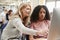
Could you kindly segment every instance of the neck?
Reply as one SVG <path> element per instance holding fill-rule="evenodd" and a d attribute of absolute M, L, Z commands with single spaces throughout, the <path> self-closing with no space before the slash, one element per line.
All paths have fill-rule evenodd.
<path fill-rule="evenodd" d="M 39 21 L 43 21 L 45 19 L 39 19 Z"/>
<path fill-rule="evenodd" d="M 28 21 L 28 17 L 24 17 L 23 20 L 23 24 L 26 25 Z"/>

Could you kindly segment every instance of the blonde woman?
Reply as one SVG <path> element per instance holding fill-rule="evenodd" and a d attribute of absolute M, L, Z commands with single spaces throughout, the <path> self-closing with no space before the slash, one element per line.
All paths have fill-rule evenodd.
<path fill-rule="evenodd" d="M 19 37 L 20 39 L 21 40 L 22 33 L 24 33 L 30 35 L 37 35 L 41 32 L 39 31 L 35 31 L 37 30 L 30 29 L 24 26 L 22 22 L 24 21 L 22 21 L 24 17 L 23 15 L 22 17 L 22 13 L 19 11 L 23 11 L 21 10 L 22 6 L 22 5 L 20 5 L 16 13 L 17 14 L 12 15 L 12 16 L 7 25 L 3 31 L 2 33 L 1 40 L 18 40 Z M 23 5 L 27 5 L 28 4 L 23 3 Z"/>
<path fill-rule="evenodd" d="M 21 4 L 21 6 L 20 11 L 22 15 L 22 19 L 24 26 L 29 27 L 29 22 L 30 24 L 29 20 L 31 11 L 31 5 L 27 3 L 28 4 Z M 29 40 L 29 35 L 23 34 L 22 36 L 22 40 Z"/>

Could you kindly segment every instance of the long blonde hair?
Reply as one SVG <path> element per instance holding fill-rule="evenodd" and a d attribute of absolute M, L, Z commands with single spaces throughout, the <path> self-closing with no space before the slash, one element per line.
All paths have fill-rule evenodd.
<path fill-rule="evenodd" d="M 21 3 L 18 8 L 17 13 L 16 11 L 15 15 L 20 15 L 18 16 L 22 18 L 23 16 L 22 15 L 22 11 L 21 10 L 25 8 L 27 7 L 25 6 L 30 6 L 31 9 L 31 5 L 28 3 Z"/>

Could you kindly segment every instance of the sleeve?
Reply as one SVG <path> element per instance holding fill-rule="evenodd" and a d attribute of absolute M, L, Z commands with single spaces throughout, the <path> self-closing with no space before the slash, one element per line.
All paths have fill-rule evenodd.
<path fill-rule="evenodd" d="M 52 22 L 48 20 L 47 22 L 48 26 L 48 29 L 50 27 L 51 23 Z"/>
<path fill-rule="evenodd" d="M 0 22 L 3 22 L 4 20 L 2 13 L 0 16 Z"/>
<path fill-rule="evenodd" d="M 48 26 L 49 29 L 49 26 L 50 28 L 51 22 L 50 20 L 46 20 L 46 22 Z"/>
<path fill-rule="evenodd" d="M 2 14 L 0 14 L 0 21 L 2 21 Z"/>
<path fill-rule="evenodd" d="M 0 14 L 0 23 L 2 20 L 2 18 Z"/>
<path fill-rule="evenodd" d="M 37 31 L 26 27 L 24 26 L 21 19 L 20 18 L 16 18 L 15 20 L 14 18 L 13 24 L 20 32 L 31 35 L 36 35 Z"/>

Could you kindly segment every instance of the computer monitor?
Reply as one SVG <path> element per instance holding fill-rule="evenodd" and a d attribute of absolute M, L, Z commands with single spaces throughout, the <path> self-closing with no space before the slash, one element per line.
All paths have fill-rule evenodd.
<path fill-rule="evenodd" d="M 60 40 L 60 8 L 54 8 L 53 10 L 53 14 L 52 18 L 51 25 L 49 29 L 48 39 L 46 40 Z"/>

